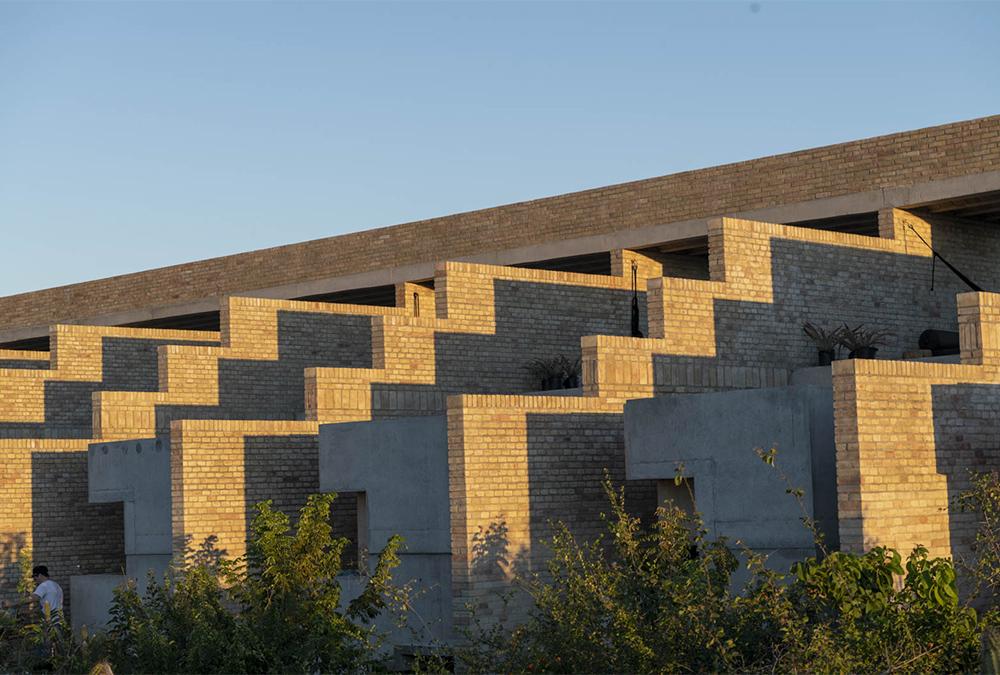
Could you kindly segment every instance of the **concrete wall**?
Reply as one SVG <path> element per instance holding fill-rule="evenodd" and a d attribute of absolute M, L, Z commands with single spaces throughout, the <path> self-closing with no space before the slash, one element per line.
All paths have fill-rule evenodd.
<path fill-rule="evenodd" d="M 149 570 L 160 576 L 166 569 L 173 553 L 170 466 L 169 444 L 161 439 L 137 439 L 126 441 L 97 443 L 89 445 L 87 473 L 89 502 L 94 503 L 123 502 L 125 572 L 144 586 Z"/>
<path fill-rule="evenodd" d="M 70 617 L 74 632 L 79 633 L 85 627 L 91 632 L 106 628 L 110 619 L 109 609 L 113 601 L 114 589 L 125 583 L 126 577 L 122 575 L 112 574 L 73 576 L 70 580 L 71 593 L 73 600 Z"/>
<path fill-rule="evenodd" d="M 812 534 L 800 523 L 804 514 L 818 520 L 831 548 L 837 548 L 835 459 L 833 428 L 833 404 L 831 387 L 802 386 L 687 395 L 668 395 L 628 402 L 625 407 L 626 478 L 672 482 L 679 468 L 692 482 L 696 509 L 701 513 L 710 536 L 743 542 L 752 549 L 771 554 L 771 562 L 786 570 L 788 562 L 816 553 Z M 754 449 L 777 449 L 777 470 L 762 463 Z M 790 486 L 805 489 L 804 512 L 795 499 L 784 491 Z"/>
<path fill-rule="evenodd" d="M 413 583 L 415 590 L 414 611 L 405 627 L 385 626 L 392 629 L 392 642 L 403 645 L 421 644 L 452 639 L 450 515 L 446 424 L 444 416 L 426 416 L 367 422 L 324 425 L 320 426 L 320 488 L 322 492 L 363 493 L 358 515 L 363 547 L 372 552 L 370 565 L 392 535 L 399 534 L 405 539 L 400 565 L 392 575 L 397 584 Z"/>

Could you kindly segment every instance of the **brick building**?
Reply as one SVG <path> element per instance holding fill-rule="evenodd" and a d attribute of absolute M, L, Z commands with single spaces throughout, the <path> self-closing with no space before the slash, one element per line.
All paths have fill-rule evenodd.
<path fill-rule="evenodd" d="M 973 469 L 996 468 L 1000 441 L 1000 294 L 1000 220 L 1000 122 L 996 116 L 2 298 L 0 310 L 0 596 L 14 592 L 17 554 L 27 548 L 60 579 L 73 578 L 69 601 L 76 622 L 88 618 L 120 577 L 162 568 L 177 550 L 210 537 L 230 556 L 243 552 L 251 504 L 266 498 L 293 513 L 312 491 L 337 489 L 336 526 L 370 552 L 395 531 L 409 540 L 400 574 L 434 583 L 424 602 L 440 638 L 467 620 L 470 603 L 486 614 L 505 611 L 497 596 L 516 569 L 539 569 L 552 519 L 564 520 L 583 537 L 599 531 L 604 471 L 626 486 L 630 507 L 647 514 L 668 494 L 676 466 L 684 464 L 698 506 L 718 534 L 737 534 L 785 559 L 808 553 L 809 541 L 778 536 L 759 523 L 788 520 L 765 482 L 743 464 L 753 445 L 776 444 L 791 473 L 812 488 L 808 506 L 843 549 L 926 544 L 937 555 L 965 555 L 972 522 L 947 506 Z M 801 326 L 806 321 L 825 326 L 865 324 L 894 334 L 875 359 L 842 359 L 822 368 Z M 580 362 L 578 386 L 546 392 L 536 365 Z M 935 356 L 918 348 L 927 329 L 960 334 L 958 354 Z M 932 290 L 930 245 L 984 290 L 974 291 L 939 263 Z"/>

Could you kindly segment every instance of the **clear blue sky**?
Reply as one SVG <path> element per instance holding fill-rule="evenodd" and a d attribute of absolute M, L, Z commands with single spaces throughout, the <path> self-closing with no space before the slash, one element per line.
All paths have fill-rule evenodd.
<path fill-rule="evenodd" d="M 0 4 L 0 295 L 354 231 L 1000 112 L 1000 4 L 790 3 L 727 3 L 301 3 L 279 2 Z"/>

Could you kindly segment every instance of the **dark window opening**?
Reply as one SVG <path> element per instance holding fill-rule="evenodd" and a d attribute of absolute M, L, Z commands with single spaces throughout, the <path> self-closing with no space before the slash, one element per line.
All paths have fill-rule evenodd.
<path fill-rule="evenodd" d="M 209 312 L 195 313 L 152 319 L 136 322 L 121 324 L 122 327 L 198 331 L 220 331 L 220 311 L 211 311 Z"/>
<path fill-rule="evenodd" d="M 521 263 L 512 266 L 512 267 L 574 273 L 601 275 L 607 276 L 611 274 L 611 256 L 609 251 L 597 253 Z"/>
<path fill-rule="evenodd" d="M 0 343 L 0 349 L 5 349 L 27 351 L 34 351 L 45 352 L 50 351 L 50 337 L 47 335 L 42 337 L 28 338 L 4 343 Z"/>
<path fill-rule="evenodd" d="M 693 238 L 675 241 L 635 250 L 639 253 L 657 261 L 663 266 L 663 277 L 669 277 L 709 280 L 709 267 L 708 242 L 707 236 Z"/>
<path fill-rule="evenodd" d="M 864 213 L 848 214 L 838 216 L 816 219 L 788 222 L 787 225 L 812 229 L 827 230 L 875 237 L 879 236 L 878 217 L 878 212 L 868 212 Z"/>
<path fill-rule="evenodd" d="M 339 291 L 293 298 L 293 300 L 337 304 L 348 304 L 391 307 L 395 306 L 395 285 L 390 285 L 380 286 Z"/>

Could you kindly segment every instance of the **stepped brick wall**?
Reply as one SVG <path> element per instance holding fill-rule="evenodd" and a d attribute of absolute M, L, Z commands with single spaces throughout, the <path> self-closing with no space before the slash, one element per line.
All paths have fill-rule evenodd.
<path fill-rule="evenodd" d="M 213 344 L 219 336 L 211 332 L 83 326 L 55 326 L 52 330 L 52 353 L 2 353 L 31 363 L 44 364 L 44 369 L 0 368 L 0 600 L 12 597 L 18 574 L 16 559 L 21 550 L 31 549 L 36 560 L 44 560 L 54 574 L 65 580 L 72 574 L 118 572 L 122 561 L 122 506 L 88 503 L 86 450 L 90 434 L 92 392 L 100 388 L 155 389 L 157 385 L 156 348 L 171 343 Z"/>
<path fill-rule="evenodd" d="M 406 224 L 88 282 L 70 286 L 0 298 L 0 328 L 7 329 L 65 322 L 82 317 L 171 305 L 293 283 L 456 258 L 581 237 L 876 190 L 997 170 L 1000 165 L 1000 115 L 808 150 Z"/>
<path fill-rule="evenodd" d="M 159 350 L 160 388 L 153 392 L 100 392 L 94 396 L 94 437 L 101 440 L 116 440 L 166 434 L 173 419 L 301 419 L 304 414 L 303 370 L 309 366 L 334 365 L 362 367 L 372 364 L 370 316 L 403 314 L 407 308 L 349 305 L 234 297 L 225 300 L 221 314 L 222 344 L 216 347 L 171 346 Z"/>
<path fill-rule="evenodd" d="M 218 343 L 218 334 L 205 331 L 185 331 L 87 326 L 62 325 L 53 327 L 51 361 L 45 369 L 0 368 L 0 437 L 91 437 L 91 393 L 101 389 L 140 391 L 157 389 L 157 348 L 161 345 L 183 343 L 205 345 Z"/>
<path fill-rule="evenodd" d="M 876 545 L 894 546 L 906 552 L 919 543 L 928 547 L 932 555 L 968 558 L 975 527 L 974 516 L 949 506 L 958 494 L 969 487 L 970 472 L 1000 470 L 1000 426 L 997 413 L 1000 408 L 1000 294 L 968 293 L 958 296 L 962 364 L 874 361 L 847 361 L 833 365 L 837 454 L 838 503 L 842 548 L 857 551 Z"/>
<path fill-rule="evenodd" d="M 606 467 L 617 476 L 623 463 L 621 444 L 621 405 L 626 399 L 650 395 L 659 390 L 704 390 L 781 384 L 791 368 L 807 365 L 814 355 L 794 318 L 802 313 L 818 322 L 866 321 L 896 329 L 913 347 L 920 329 L 953 325 L 933 300 L 949 303 L 953 286 L 923 300 L 929 271 L 927 251 L 896 226 L 898 238 L 890 240 L 725 219 L 712 224 L 713 282 L 654 278 L 650 283 L 650 330 L 657 338 L 586 337 L 583 346 L 613 343 L 625 348 L 607 355 L 596 349 L 588 355 L 584 380 L 586 397 L 463 396 L 451 402 L 449 446 L 453 477 L 453 507 L 476 515 L 453 520 L 453 544 L 456 560 L 456 607 L 503 580 L 477 577 L 480 567 L 472 554 L 485 531 L 502 525 L 510 547 L 527 564 L 538 565 L 528 545 L 543 535 L 545 516 L 533 519 L 518 504 L 517 495 L 527 490 L 560 490 L 549 481 L 533 487 L 527 479 L 530 454 L 537 467 L 554 460 L 567 469 L 559 478 L 575 493 Z M 571 275 L 448 263 L 436 281 L 436 318 L 390 315 L 373 319 L 373 369 L 308 369 L 308 412 L 315 422 L 367 419 L 397 413 L 434 412 L 447 389 L 439 386 L 436 397 L 420 399 L 420 394 L 388 395 L 378 385 L 402 383 L 436 386 L 455 361 L 437 358 L 438 333 L 453 330 L 495 333 L 500 310 L 495 289 L 505 275 L 537 275 L 541 278 L 581 281 Z M 173 441 L 179 474 L 174 477 L 175 493 L 199 494 L 219 481 L 208 467 L 214 461 L 220 471 L 246 471 L 248 439 L 282 435 L 268 422 L 212 424 L 181 422 Z M 227 548 L 238 551 L 246 528 L 249 493 L 237 485 L 223 507 L 218 500 L 201 506 L 200 521 L 186 504 L 174 515 L 177 529 L 192 537 L 224 530 Z M 926 237 L 958 259 L 967 254 L 961 242 L 979 252 L 995 246 L 987 231 L 962 223 L 913 221 Z M 721 299 L 755 304 L 759 310 L 750 326 L 769 323 L 784 330 L 746 332 L 767 342 L 718 340 L 715 301 Z M 800 256 L 794 276 L 775 270 L 767 255 L 787 242 L 821 247 L 828 255 Z M 715 372 L 698 382 L 692 368 L 673 367 L 656 372 L 654 358 L 695 353 Z M 293 455 L 314 453 L 311 422 L 284 429 Z M 599 491 L 582 500 L 570 519 L 589 524 L 604 500 Z M 297 486 L 300 502 L 315 480 L 310 463 L 304 463 Z M 576 456 L 583 446 L 595 448 L 576 476 L 565 458 Z M 869 288 L 867 303 L 833 291 Z M 896 298 L 910 310 L 889 313 L 878 303 Z M 884 220 L 897 225 L 909 214 L 887 213 Z M 872 274 L 881 282 L 877 295 L 870 294 Z M 498 469 L 514 471 L 522 480 L 506 479 Z M 814 291 L 828 276 L 839 281 Z M 465 452 L 484 460 L 466 463 Z M 855 256 L 866 263 L 847 266 Z M 981 262 L 977 274 L 990 272 Z M 496 495 L 482 488 L 496 485 Z M 544 504 L 535 499 L 527 509 Z M 781 304 L 789 296 L 799 302 Z M 856 287 L 849 280 L 862 276 Z"/>
<path fill-rule="evenodd" d="M 0 299 L 0 331 L 52 324 L 50 354 L 0 349 L 0 600 L 12 597 L 19 555 L 29 550 L 62 581 L 76 574 L 119 573 L 124 562 L 122 505 L 87 503 L 87 443 L 157 436 L 170 442 L 174 544 L 197 545 L 210 536 L 229 556 L 243 554 L 254 503 L 267 499 L 291 515 L 319 488 L 317 434 L 320 423 L 447 413 L 454 614 L 459 627 L 468 623 L 467 605 L 479 605 L 479 618 L 517 616 L 523 606 L 498 601 L 515 571 L 542 571 L 553 520 L 562 520 L 582 539 L 598 535 L 607 503 L 602 478 L 625 485 L 630 511 L 648 516 L 655 505 L 655 484 L 624 481 L 623 406 L 626 400 L 662 394 L 784 385 L 794 369 L 814 364 L 815 349 L 801 332 L 802 321 L 888 328 L 897 335 L 875 361 L 840 361 L 833 366 L 841 546 L 849 549 L 926 544 L 935 555 L 969 556 L 974 520 L 949 505 L 968 484 L 968 469 L 1000 470 L 1000 294 L 963 292 L 965 287 L 941 264 L 931 291 L 929 242 L 981 286 L 1000 290 L 1000 233 L 994 225 L 886 208 L 878 213 L 879 238 L 725 218 L 709 221 L 709 273 L 672 277 L 693 258 L 612 250 L 609 277 L 475 264 L 454 260 L 585 237 L 620 239 L 631 230 L 830 198 L 881 194 L 888 205 L 920 183 L 958 178 L 975 182 L 1000 169 L 1000 116 L 996 116 L 178 266 Z M 440 261 L 433 281 L 397 283 L 395 308 L 235 297 L 252 291 Z M 63 325 L 110 315 L 219 299 L 222 333 Z M 560 355 L 582 358 L 582 395 L 531 395 L 538 383 L 524 366 Z M 913 348 L 925 328 L 961 330 L 961 364 L 885 361 Z M 354 497 L 345 494 L 335 505 L 335 526 L 345 534 L 358 526 Z M 643 339 L 629 336 L 632 265 L 637 266 Z"/>
<path fill-rule="evenodd" d="M 929 328 L 956 330 L 955 293 L 968 289 L 939 264 L 933 292 L 930 288 L 930 252 L 909 227 L 910 223 L 932 245 L 984 287 L 1000 287 L 1000 233 L 981 224 L 942 217 L 926 219 L 894 209 L 880 215 L 884 233 L 895 232 L 897 238 L 871 237 L 730 219 L 715 220 L 709 224 L 711 281 L 672 278 L 652 279 L 649 289 L 650 340 L 597 335 L 583 341 L 585 367 L 598 370 L 589 373 L 587 393 L 610 397 L 633 397 L 639 394 L 704 391 L 735 387 L 775 386 L 786 383 L 789 370 L 815 364 L 816 350 L 800 329 L 804 320 L 831 327 L 845 323 L 890 329 L 896 334 L 892 343 L 880 349 L 880 356 L 898 357 L 904 351 L 917 348 L 920 332 Z"/>
<path fill-rule="evenodd" d="M 421 316 L 412 316 L 413 307 L 385 313 L 372 316 L 372 368 L 307 368 L 307 398 L 321 380 L 327 384 L 321 398 L 311 397 L 306 411 L 311 421 L 281 423 L 264 420 L 218 421 L 177 420 L 170 426 L 175 538 L 199 542 L 211 534 L 219 536 L 219 545 L 232 553 L 243 553 L 250 507 L 263 493 L 253 488 L 247 472 L 259 477 L 270 472 L 261 465 L 274 460 L 274 454 L 251 453 L 249 449 L 266 437 L 268 447 L 281 446 L 288 456 L 301 456 L 280 472 L 284 504 L 291 514 L 318 485 L 318 462 L 300 458 L 316 456 L 318 423 L 384 415 L 444 413 L 445 395 L 468 388 L 491 391 L 528 390 L 536 386 L 523 366 L 529 358 L 578 353 L 580 338 L 592 330 L 629 331 L 631 264 L 636 261 L 640 278 L 661 272 L 658 264 L 631 251 L 614 252 L 612 277 L 481 265 L 447 263 L 440 268 L 433 297 L 412 283 L 397 293 L 397 300 L 421 293 Z M 103 438 L 120 438 L 153 433 L 152 414 L 122 413 L 140 399 L 146 404 L 159 394 L 100 394 Z M 177 358 L 177 368 L 184 373 L 187 350 L 164 349 L 168 366 Z M 187 377 L 173 395 L 186 396 L 193 378 Z M 472 338 L 473 343 L 442 346 L 444 339 Z M 113 426 L 119 418 L 147 424 L 139 427 Z M 250 300 L 233 298 L 229 316 Z M 232 321 L 223 320 L 224 335 L 236 332 Z M 116 414 L 108 413 L 107 399 L 117 402 Z M 317 399 L 326 403 L 322 410 L 310 404 Z M 422 388 L 388 387 L 398 385 L 420 384 Z M 334 508 L 351 509 L 345 499 Z M 328 305 L 328 311 L 352 311 Z M 259 321 L 248 317 L 247 324 L 257 326 Z M 425 317 L 424 308 L 437 312 Z M 211 492 L 211 500 L 199 496 Z"/>
<path fill-rule="evenodd" d="M 912 221 L 926 239 L 964 259 L 995 249 L 997 235 L 990 230 L 954 221 L 930 223 L 901 212 L 883 214 L 883 220 L 895 224 L 896 239 L 874 238 L 723 218 L 709 225 L 712 281 L 663 278 L 649 281 L 649 326 L 653 338 L 590 336 L 584 338 L 584 397 L 578 398 L 460 396 L 449 400 L 449 458 L 452 475 L 452 534 L 454 605 L 457 624 L 468 620 L 464 607 L 479 606 L 479 618 L 517 608 L 500 602 L 494 591 L 508 582 L 495 566 L 482 567 L 475 544 L 483 531 L 501 522 L 511 550 L 526 569 L 540 571 L 544 560 L 545 519 L 531 515 L 542 511 L 550 485 L 573 482 L 575 473 L 586 476 L 602 465 L 613 472 L 625 462 L 622 441 L 610 430 L 620 427 L 624 401 L 672 391 L 699 391 L 783 385 L 791 369 L 814 364 L 815 352 L 800 331 L 802 319 L 827 324 L 864 322 L 896 330 L 905 342 L 888 350 L 892 356 L 915 343 L 924 328 L 953 326 L 937 303 L 954 309 L 954 284 L 928 300 L 923 295 L 930 275 L 926 247 L 918 248 L 899 224 Z M 559 517 L 582 532 L 593 526 L 594 510 L 601 507 L 600 495 L 593 491 L 576 510 L 568 507 Z M 531 482 L 529 467 L 574 456 L 585 445 L 593 454 L 566 465 L 559 479 Z M 754 308 L 742 326 L 726 328 L 719 301 L 746 303 Z M 800 249 L 804 243 L 818 252 L 784 261 L 792 271 L 777 267 L 774 253 L 788 244 Z M 997 272 L 981 261 L 973 273 L 986 277 Z M 891 362 L 858 362 L 856 368 L 892 366 Z M 601 431 L 594 427 L 595 414 L 605 421 Z"/>
<path fill-rule="evenodd" d="M 631 331 L 631 265 L 636 264 L 639 287 L 663 274 L 660 264 L 635 251 L 613 251 L 611 276 L 591 275 L 451 262 L 440 265 L 435 281 L 437 318 L 387 317 L 373 321 L 374 354 L 372 370 L 318 368 L 306 370 L 307 415 L 322 422 L 367 420 L 376 417 L 443 413 L 446 396 L 457 392 L 495 393 L 532 391 L 541 388 L 526 367 L 530 361 L 564 355 L 572 360 L 580 355 L 580 337 L 594 333 L 625 335 Z M 645 293 L 640 292 L 640 327 L 646 330 Z"/>

